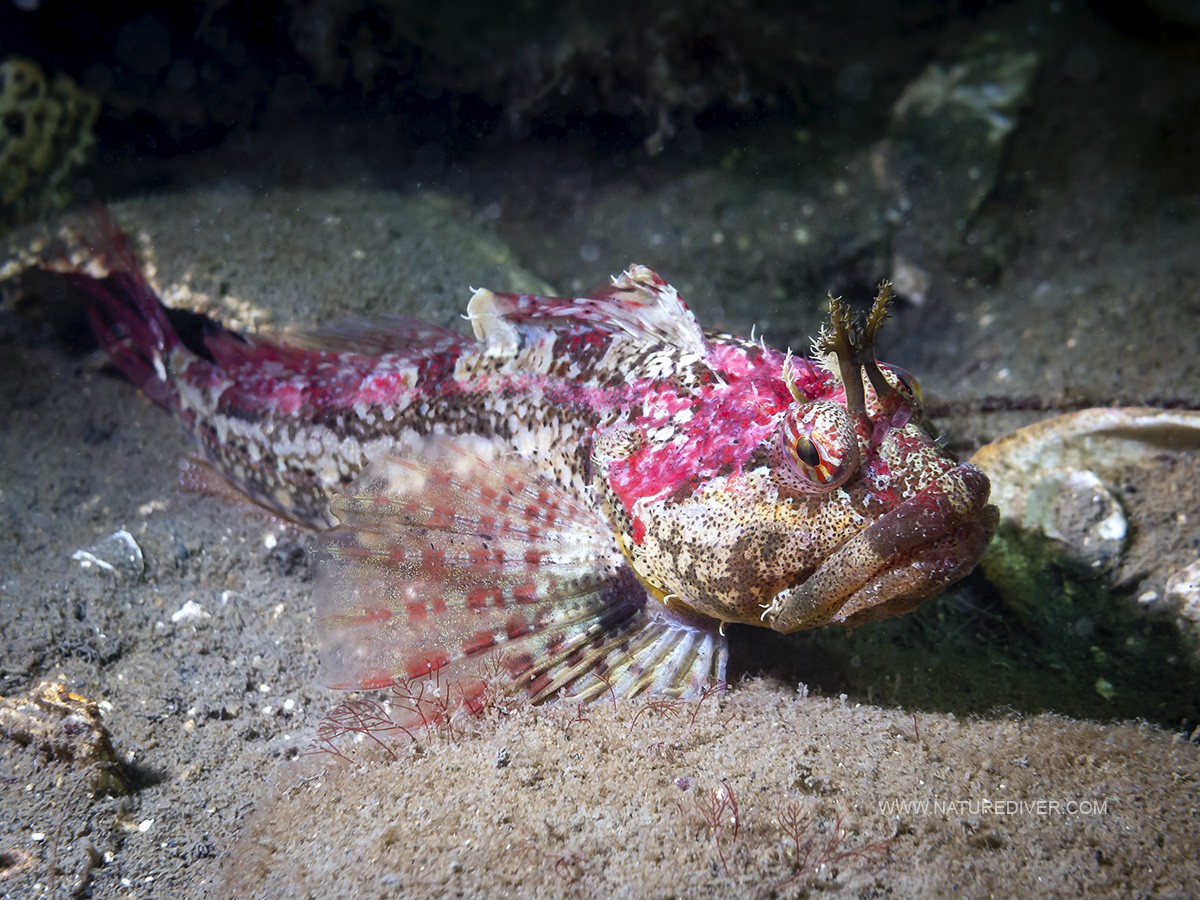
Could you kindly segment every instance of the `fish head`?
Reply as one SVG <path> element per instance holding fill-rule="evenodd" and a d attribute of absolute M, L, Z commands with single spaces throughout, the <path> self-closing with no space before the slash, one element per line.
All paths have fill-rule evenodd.
<path fill-rule="evenodd" d="M 816 361 L 794 361 L 745 342 L 736 349 L 753 362 L 724 368 L 720 385 L 701 393 L 676 426 L 625 424 L 597 437 L 592 456 L 624 553 L 647 590 L 669 607 L 729 622 L 762 625 L 786 633 L 831 623 L 859 624 L 908 612 L 969 572 L 981 558 L 999 521 L 987 477 L 974 466 L 959 463 L 935 441 L 923 420 L 919 386 L 905 370 L 873 360 L 873 336 L 886 311 L 887 293 L 883 288 L 867 320 L 859 322 L 832 300 L 830 325 L 815 345 Z"/>

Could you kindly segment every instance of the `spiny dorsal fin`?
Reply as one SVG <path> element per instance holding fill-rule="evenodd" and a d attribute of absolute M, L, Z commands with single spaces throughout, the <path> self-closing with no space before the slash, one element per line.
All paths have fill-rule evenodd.
<path fill-rule="evenodd" d="M 509 345 L 517 340 L 517 325 L 539 324 L 547 327 L 581 325 L 623 334 L 640 341 L 667 344 L 702 358 L 707 354 L 708 344 L 698 323 L 673 287 L 646 266 L 634 265 L 613 280 L 613 284 L 595 296 L 575 299 L 543 297 L 526 294 L 500 294 L 485 290 L 476 291 L 468 307 L 468 315 L 478 340 Z"/>

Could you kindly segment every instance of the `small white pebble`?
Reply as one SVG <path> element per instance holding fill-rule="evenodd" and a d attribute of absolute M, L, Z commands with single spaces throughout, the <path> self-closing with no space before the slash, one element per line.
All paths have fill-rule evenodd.
<path fill-rule="evenodd" d="M 194 601 L 188 599 L 181 608 L 172 614 L 171 619 L 172 623 L 177 623 L 187 620 L 201 620 L 211 618 L 211 616 L 198 604 Z"/>

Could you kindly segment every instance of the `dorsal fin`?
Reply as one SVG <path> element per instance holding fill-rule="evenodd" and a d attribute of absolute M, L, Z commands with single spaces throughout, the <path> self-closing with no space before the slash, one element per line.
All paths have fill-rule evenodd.
<path fill-rule="evenodd" d="M 697 321 L 673 287 L 646 266 L 634 265 L 614 279 L 611 286 L 591 297 L 573 299 L 477 291 L 468 305 L 468 315 L 478 339 L 492 343 L 512 343 L 516 337 L 515 325 L 540 324 L 548 327 L 584 324 L 594 328 L 625 334 L 639 341 L 667 344 L 702 358 L 708 353 L 708 343 Z"/>
<path fill-rule="evenodd" d="M 451 330 L 416 319 L 399 315 L 353 317 L 313 328 L 290 330 L 268 334 L 269 339 L 273 342 L 301 348 L 323 351 L 359 353 L 369 355 L 403 352 L 417 348 L 424 350 L 443 351 L 471 343 L 470 339 Z"/>
<path fill-rule="evenodd" d="M 215 361 L 224 368 L 250 362 L 272 361 L 291 372 L 306 372 L 325 359 L 328 354 L 355 354 L 363 356 L 377 356 L 390 353 L 408 354 L 413 353 L 428 354 L 444 352 L 471 344 L 471 340 L 453 331 L 403 316 L 362 317 L 311 329 L 282 332 L 265 332 L 245 336 L 219 332 L 206 336 L 205 344 Z"/>

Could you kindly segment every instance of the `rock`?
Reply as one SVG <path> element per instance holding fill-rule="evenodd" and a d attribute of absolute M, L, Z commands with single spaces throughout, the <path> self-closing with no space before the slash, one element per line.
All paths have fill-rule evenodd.
<path fill-rule="evenodd" d="M 133 581 L 140 580 L 145 573 L 145 561 L 141 548 L 131 534 L 126 529 L 121 529 L 85 550 L 76 550 L 71 558 L 79 563 L 82 568 L 112 573 L 126 580 Z"/>
<path fill-rule="evenodd" d="M 1040 56 L 1019 33 L 985 32 L 957 49 L 952 56 L 929 65 L 903 92 L 893 107 L 893 124 L 877 152 L 879 176 L 902 218 L 893 240 L 893 278 L 904 295 L 919 304 L 933 287 L 934 274 L 948 258 L 964 255 L 969 225 L 997 181 L 1007 140 L 1017 125 L 1019 109 L 1027 103 L 1030 87 Z M 970 256 L 989 255 L 987 246 L 970 248 Z"/>
<path fill-rule="evenodd" d="M 7 738 L 44 755 L 47 759 L 74 763 L 90 783 L 90 790 L 95 793 L 125 794 L 130 788 L 126 773 L 114 750 L 98 703 L 68 690 L 65 685 L 55 682 L 44 682 L 25 695 L 14 697 L 0 697 L 0 737 Z"/>

